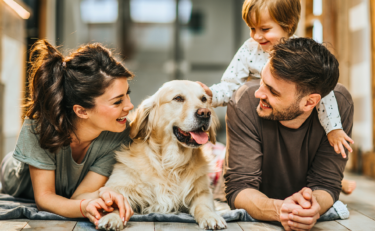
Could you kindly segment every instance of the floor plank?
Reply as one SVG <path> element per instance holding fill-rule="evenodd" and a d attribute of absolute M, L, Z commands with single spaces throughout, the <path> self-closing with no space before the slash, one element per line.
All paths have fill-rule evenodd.
<path fill-rule="evenodd" d="M 126 226 L 123 230 L 130 231 L 140 231 L 138 230 L 147 231 L 154 231 L 154 222 L 128 222 Z M 74 227 L 73 231 L 98 231 L 94 228 L 96 227 L 90 222 L 77 222 L 76 226 Z"/>
<path fill-rule="evenodd" d="M 224 230 L 233 231 L 242 231 L 242 228 L 235 222 L 228 222 L 227 225 L 227 229 Z"/>
<path fill-rule="evenodd" d="M 28 221 L 29 220 L 21 219 L 16 219 L 12 220 L 4 220 L 0 221 L 0 231 L 17 231 L 21 230 L 27 225 Z"/>
<path fill-rule="evenodd" d="M 284 230 L 282 227 L 267 223 L 257 222 L 238 222 L 238 224 L 242 229 L 244 231 L 267 231 L 280 230 Z"/>
<path fill-rule="evenodd" d="M 374 220 L 375 220 L 375 206 L 371 204 L 360 202 L 352 203 L 354 202 L 348 202 L 350 203 L 346 203 L 349 209 L 351 209 L 355 210 L 360 213 Z M 375 195 L 374 196 L 375 198 Z"/>
<path fill-rule="evenodd" d="M 94 224 L 88 221 L 84 221 L 86 222 L 77 222 L 77 223 L 74 228 L 73 231 L 95 231 L 93 230 L 98 231 L 95 228 Z"/>
<path fill-rule="evenodd" d="M 347 228 L 343 226 L 339 223 L 335 221 L 323 221 L 325 222 L 320 222 L 316 223 L 314 227 L 310 230 L 313 231 L 323 231 L 329 230 L 333 231 L 338 230 L 348 230 Z"/>
<path fill-rule="evenodd" d="M 124 230 L 129 231 L 140 231 L 138 230 L 147 231 L 154 231 L 154 226 L 155 226 L 154 222 L 128 222 Z"/>
<path fill-rule="evenodd" d="M 58 231 L 72 231 L 75 226 L 77 222 L 75 221 L 61 221 L 43 220 L 30 220 L 26 226 L 21 230 L 24 231 L 35 231 L 39 230 Z"/>
<path fill-rule="evenodd" d="M 350 218 L 346 220 L 337 220 L 337 222 L 349 229 L 352 230 L 356 231 L 357 230 L 375 230 L 375 221 L 368 217 L 354 210 L 350 209 L 349 208 L 350 214 Z"/>
<path fill-rule="evenodd" d="M 346 204 L 351 204 L 351 205 L 359 203 L 362 204 L 366 205 L 371 205 L 375 207 L 374 193 L 375 191 L 375 183 L 374 179 L 359 175 L 347 172 L 344 173 L 344 178 L 346 179 L 355 181 L 357 186 L 353 193 L 349 195 L 346 195 L 342 193 L 340 195 L 340 200 Z"/>
<path fill-rule="evenodd" d="M 162 222 L 156 222 L 155 225 L 155 231 L 166 231 L 185 230 L 190 231 L 197 230 L 202 231 L 197 224 L 193 223 L 180 223 Z"/>

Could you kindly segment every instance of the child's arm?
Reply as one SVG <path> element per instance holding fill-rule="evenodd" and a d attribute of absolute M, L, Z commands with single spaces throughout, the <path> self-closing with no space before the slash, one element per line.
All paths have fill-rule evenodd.
<path fill-rule="evenodd" d="M 353 152 L 348 142 L 353 144 L 354 142 L 342 129 L 341 119 L 338 108 L 337 102 L 333 90 L 328 95 L 321 99 L 320 103 L 317 106 L 318 113 L 320 122 L 326 132 L 329 141 L 331 146 L 334 147 L 336 153 L 340 154 L 346 159 L 346 155 L 344 147 L 345 146 L 349 152 Z"/>
<path fill-rule="evenodd" d="M 252 45 L 248 41 L 243 44 L 237 52 L 232 60 L 230 64 L 227 68 L 222 77 L 221 82 L 210 87 L 210 91 L 212 92 L 212 107 L 224 106 L 228 103 L 234 91 L 236 91 L 241 85 L 245 83 L 250 74 L 250 66 L 252 54 L 248 47 Z M 259 59 L 265 63 L 267 61 L 267 57 L 264 57 L 264 60 Z"/>

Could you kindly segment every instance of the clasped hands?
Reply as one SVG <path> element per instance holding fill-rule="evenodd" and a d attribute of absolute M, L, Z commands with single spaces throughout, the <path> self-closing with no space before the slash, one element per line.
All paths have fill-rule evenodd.
<path fill-rule="evenodd" d="M 285 230 L 289 231 L 292 230 L 310 230 L 316 223 L 320 216 L 319 212 L 320 210 L 320 206 L 317 201 L 310 188 L 305 188 L 285 199 L 281 207 L 280 212 L 280 221 Z"/>
<path fill-rule="evenodd" d="M 119 214 L 123 221 L 125 226 L 130 218 L 134 213 L 128 202 L 126 198 L 122 195 L 113 191 L 108 188 L 103 187 L 99 189 L 99 198 L 88 200 L 83 201 L 82 206 L 82 211 L 85 216 L 96 226 L 96 229 L 98 229 L 98 223 L 101 217 L 106 213 L 113 212 L 115 208 L 119 210 Z"/>

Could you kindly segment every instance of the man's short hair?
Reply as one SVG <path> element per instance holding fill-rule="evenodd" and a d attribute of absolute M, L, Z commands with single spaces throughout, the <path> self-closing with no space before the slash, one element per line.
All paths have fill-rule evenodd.
<path fill-rule="evenodd" d="M 333 90 L 337 83 L 339 78 L 339 63 L 333 54 L 323 45 L 316 42 L 312 39 L 306 38 L 294 38 L 285 40 L 285 39 L 273 47 L 270 54 L 270 68 L 273 76 L 296 84 L 298 93 L 302 96 L 314 93 L 320 94 L 322 98 L 328 94 Z"/>
<path fill-rule="evenodd" d="M 262 10 L 268 10 L 271 18 L 283 28 L 283 30 L 287 32 L 289 36 L 292 36 L 296 31 L 300 16 L 301 10 L 301 5 L 300 0 L 245 0 L 243 4 L 242 11 L 242 17 L 246 24 L 251 28 L 255 26 L 251 20 L 251 16 L 254 12 L 255 16 L 256 24 L 258 24 L 260 20 L 260 15 Z"/>

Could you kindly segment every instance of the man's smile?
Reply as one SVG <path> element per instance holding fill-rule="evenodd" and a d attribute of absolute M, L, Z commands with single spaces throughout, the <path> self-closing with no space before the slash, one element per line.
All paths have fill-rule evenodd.
<path fill-rule="evenodd" d="M 262 109 L 271 109 L 272 107 L 264 101 L 262 100 L 260 100 L 259 104 Z"/>

